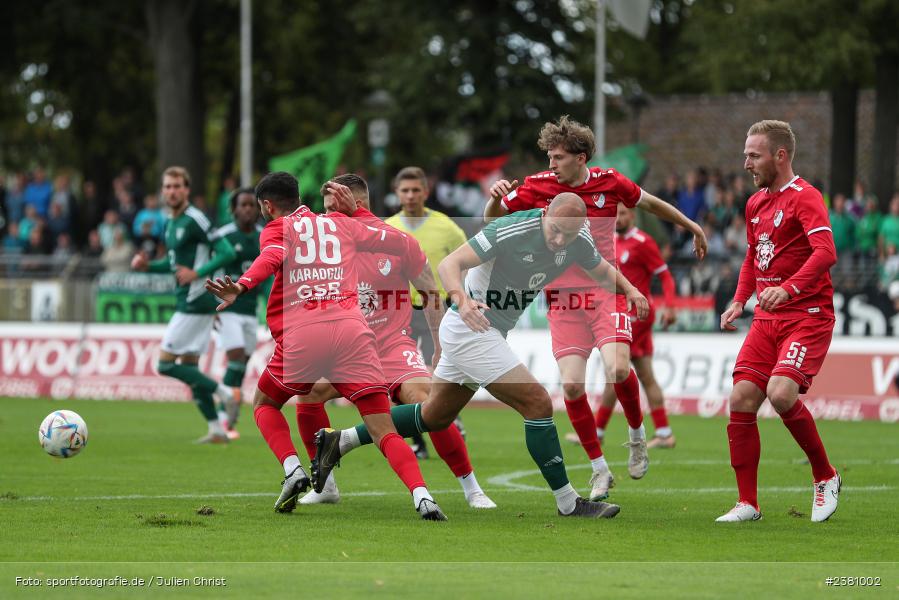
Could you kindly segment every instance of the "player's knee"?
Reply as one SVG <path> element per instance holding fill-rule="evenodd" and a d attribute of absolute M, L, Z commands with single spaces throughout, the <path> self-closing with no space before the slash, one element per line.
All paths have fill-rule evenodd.
<path fill-rule="evenodd" d="M 792 382 L 786 381 L 775 382 L 771 380 L 767 387 L 766 394 L 773 408 L 780 414 L 786 412 L 791 409 L 798 397 L 796 389 Z"/>
<path fill-rule="evenodd" d="M 606 374 L 607 380 L 613 383 L 622 383 L 628 378 L 631 370 L 629 364 L 625 361 L 616 361 L 616 364 L 611 365 L 606 368 Z"/>
<path fill-rule="evenodd" d="M 565 398 L 569 400 L 577 398 L 586 393 L 585 383 L 581 382 L 567 382 L 562 385 Z"/>
<path fill-rule="evenodd" d="M 264 393 L 261 390 L 257 389 L 253 399 L 253 406 L 254 410 L 259 407 L 265 405 L 271 406 L 280 410 L 282 406 L 281 404 Z"/>
<path fill-rule="evenodd" d="M 732 390 L 729 400 L 729 408 L 731 412 L 757 412 L 758 408 L 756 399 L 751 394 L 743 393 L 736 387 Z"/>
<path fill-rule="evenodd" d="M 550 397 L 544 388 L 539 386 L 532 386 L 526 393 L 526 397 L 522 407 L 521 414 L 527 419 L 538 419 L 552 417 L 552 402 Z"/>
<path fill-rule="evenodd" d="M 174 361 L 167 361 L 159 360 L 157 364 L 157 371 L 162 375 L 171 376 L 171 374 L 174 370 L 176 365 Z"/>

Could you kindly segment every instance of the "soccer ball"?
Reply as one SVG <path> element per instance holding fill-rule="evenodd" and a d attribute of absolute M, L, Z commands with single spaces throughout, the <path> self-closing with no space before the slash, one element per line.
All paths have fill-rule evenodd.
<path fill-rule="evenodd" d="M 39 441 L 43 449 L 50 455 L 63 458 L 75 457 L 86 445 L 88 440 L 88 430 L 85 422 L 77 413 L 67 410 L 59 410 L 51 413 L 42 422 L 39 429 Z"/>

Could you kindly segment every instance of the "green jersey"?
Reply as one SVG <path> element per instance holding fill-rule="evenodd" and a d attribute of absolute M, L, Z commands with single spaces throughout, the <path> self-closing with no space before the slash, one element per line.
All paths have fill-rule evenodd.
<path fill-rule="evenodd" d="M 602 259 L 596 248 L 586 219 L 575 240 L 564 249 L 554 252 L 547 247 L 543 229 L 543 208 L 512 213 L 494 220 L 467 242 L 484 262 L 468 271 L 465 282 L 466 292 L 473 298 L 487 305 L 489 309 L 483 313 L 493 326 L 505 334 L 514 327 L 520 316 L 543 288 L 576 263 L 589 272 L 601 263 Z"/>
<path fill-rule="evenodd" d="M 178 266 L 186 266 L 196 271 L 210 260 L 212 245 L 219 236 L 204 213 L 191 204 L 182 214 L 167 221 L 165 229 L 165 243 L 168 250 L 168 257 L 170 268 L 174 272 Z M 186 285 L 177 285 L 176 292 L 176 312 L 198 314 L 212 314 L 218 304 L 217 298 L 205 290 L 205 278 L 200 277 Z"/>
<path fill-rule="evenodd" d="M 231 277 L 232 281 L 237 281 L 245 271 L 249 269 L 253 262 L 260 255 L 260 247 L 259 242 L 262 226 L 257 223 L 249 234 L 243 231 L 233 222 L 220 227 L 216 232 L 218 236 L 226 238 L 234 248 L 236 253 L 236 258 L 223 267 L 224 275 Z M 257 308 L 257 298 L 263 286 L 258 286 L 240 295 L 225 311 L 255 316 Z"/>

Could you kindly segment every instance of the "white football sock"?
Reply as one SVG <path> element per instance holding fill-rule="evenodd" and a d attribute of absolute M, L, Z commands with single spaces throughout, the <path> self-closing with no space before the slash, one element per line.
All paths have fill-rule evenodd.
<path fill-rule="evenodd" d="M 218 419 L 208 420 L 208 433 L 216 435 L 226 435 L 225 429 L 223 427 L 221 423 Z"/>
<path fill-rule="evenodd" d="M 221 425 L 226 428 L 229 425 L 227 413 L 223 410 L 217 410 L 218 419 Z"/>
<path fill-rule="evenodd" d="M 590 461 L 593 472 L 608 470 L 609 468 L 604 455 L 595 459 L 591 459 Z"/>
<path fill-rule="evenodd" d="M 233 397 L 232 389 L 226 386 L 222 383 L 217 384 L 216 392 L 222 400 L 229 400 Z"/>
<path fill-rule="evenodd" d="M 433 501 L 433 498 L 428 491 L 426 487 L 420 486 L 413 489 L 412 492 L 413 506 L 417 509 L 422 499 L 427 499 Z"/>
<path fill-rule="evenodd" d="M 642 423 L 639 428 L 634 429 L 629 427 L 629 433 L 630 441 L 634 442 L 635 441 L 645 440 L 645 428 Z"/>
<path fill-rule="evenodd" d="M 283 462 L 283 466 L 286 476 L 289 476 L 296 468 L 302 466 L 296 454 L 287 456 Z"/>
<path fill-rule="evenodd" d="M 473 471 L 467 475 L 461 477 L 457 477 L 463 489 L 466 499 L 470 497 L 472 493 L 482 491 L 480 486 Z"/>
<path fill-rule="evenodd" d="M 358 434 L 354 426 L 347 429 L 341 430 L 339 442 L 338 441 L 340 455 L 343 456 L 353 449 L 361 446 Z"/>
<path fill-rule="evenodd" d="M 563 487 L 553 491 L 559 511 L 565 515 L 570 514 L 575 508 L 578 495 L 569 482 Z"/>
<path fill-rule="evenodd" d="M 655 434 L 656 436 L 665 438 L 670 437 L 673 433 L 671 427 L 664 427 L 656 429 Z"/>

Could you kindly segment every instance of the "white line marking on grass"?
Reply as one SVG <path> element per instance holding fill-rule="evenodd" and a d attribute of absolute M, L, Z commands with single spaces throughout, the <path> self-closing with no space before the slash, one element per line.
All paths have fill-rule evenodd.
<path fill-rule="evenodd" d="M 142 494 L 120 495 L 104 495 L 65 497 L 43 496 L 24 496 L 16 500 L 37 502 L 46 501 L 99 501 L 236 498 L 254 498 L 275 496 L 274 492 L 225 492 L 223 493 L 198 493 L 146 495 Z M 536 469 L 529 469 L 497 475 L 489 478 L 486 483 L 497 487 L 484 489 L 488 492 L 549 492 L 545 485 L 533 485 L 517 482 L 518 479 L 539 475 L 540 471 Z M 663 494 L 733 493 L 734 487 L 692 488 L 646 488 L 616 489 L 616 494 L 633 491 L 642 494 Z M 652 465 L 691 466 L 716 466 L 731 465 L 729 460 L 696 459 L 694 460 L 653 460 Z M 347 497 L 376 497 L 398 495 L 408 495 L 407 491 L 393 491 L 367 490 L 352 492 L 342 492 L 341 495 Z M 874 460 L 866 459 L 849 459 L 835 462 L 839 465 L 899 465 L 899 459 Z M 892 486 L 843 486 L 848 491 L 876 492 L 891 491 L 899 488 Z M 795 492 L 806 491 L 808 486 L 760 488 L 760 491 L 775 492 Z M 796 465 L 805 463 L 801 458 L 790 460 L 765 460 L 762 464 Z M 579 463 L 565 466 L 568 471 L 590 469 L 589 463 Z M 436 495 L 461 493 L 462 489 L 431 491 Z M 610 461 L 609 466 L 622 467 L 626 465 L 625 461 L 618 462 Z"/>
<path fill-rule="evenodd" d="M 230 493 L 140 495 L 142 494 L 69 497 L 35 496 L 25 496 L 9 502 L 22 501 L 41 502 L 54 501 L 111 501 L 134 500 L 197 499 L 217 499 L 273 497 L 273 492 L 238 492 Z M 540 474 L 538 470 L 517 472 L 490 478 L 489 483 L 502 487 L 484 489 L 488 493 L 530 492 L 549 493 L 548 487 L 514 483 L 511 479 Z M 616 488 L 616 495 L 629 493 L 663 495 L 669 495 L 733 493 L 736 487 L 711 487 L 707 488 L 636 488 L 624 489 Z M 408 491 L 381 491 L 372 490 L 356 492 L 341 492 L 342 497 L 367 497 L 404 496 L 408 495 Z M 895 486 L 844 486 L 843 490 L 849 492 L 887 492 L 899 489 Z M 759 492 L 786 493 L 803 492 L 808 490 L 808 486 L 792 486 L 780 487 L 760 487 Z M 461 489 L 431 491 L 436 496 L 462 493 Z"/>

